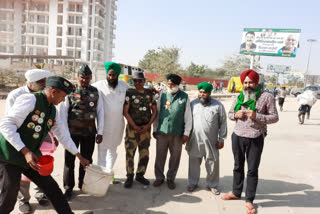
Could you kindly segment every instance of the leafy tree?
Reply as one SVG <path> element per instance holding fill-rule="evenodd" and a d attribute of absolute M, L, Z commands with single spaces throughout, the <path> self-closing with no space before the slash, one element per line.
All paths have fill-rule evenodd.
<path fill-rule="evenodd" d="M 225 75 L 229 77 L 229 78 L 233 76 L 238 76 L 245 70 L 250 68 L 250 59 L 248 56 L 244 55 L 236 54 L 238 55 L 234 55 L 227 57 L 223 63 L 223 65 L 221 68 L 225 71 Z M 253 68 L 255 70 L 258 72 L 262 69 L 262 68 L 259 61 L 257 62 L 255 61 Z"/>
<path fill-rule="evenodd" d="M 274 84 L 276 84 L 277 79 L 278 78 L 274 75 L 270 76 L 264 76 L 266 82 L 270 82 Z"/>
<path fill-rule="evenodd" d="M 298 88 L 303 88 L 304 86 L 304 82 L 302 80 L 298 80 L 297 85 Z"/>
<path fill-rule="evenodd" d="M 196 65 L 195 63 L 191 62 L 191 64 L 187 67 L 186 72 L 186 74 L 187 76 L 198 77 L 202 76 L 205 72 L 207 72 L 208 67 L 206 66 L 208 65 Z"/>
<path fill-rule="evenodd" d="M 214 69 L 213 69 L 210 68 L 206 69 L 205 73 L 202 73 L 204 74 L 200 76 L 206 78 L 219 79 L 227 79 L 226 75 L 225 77 L 226 70 L 222 69 L 224 68 L 220 68 Z"/>
<path fill-rule="evenodd" d="M 160 48 L 150 50 L 146 53 L 142 60 L 139 61 L 139 67 L 152 73 L 161 74 L 159 75 L 164 75 L 168 73 L 176 73 L 181 74 L 183 71 L 180 64 L 178 63 L 181 49 L 174 47 L 167 48 L 165 47 L 158 47 Z"/>

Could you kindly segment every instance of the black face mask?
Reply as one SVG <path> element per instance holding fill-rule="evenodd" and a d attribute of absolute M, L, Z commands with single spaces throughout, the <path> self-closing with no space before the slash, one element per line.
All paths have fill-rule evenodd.
<path fill-rule="evenodd" d="M 118 79 L 111 79 L 107 78 L 107 81 L 109 86 L 114 89 L 117 85 L 118 83 Z"/>

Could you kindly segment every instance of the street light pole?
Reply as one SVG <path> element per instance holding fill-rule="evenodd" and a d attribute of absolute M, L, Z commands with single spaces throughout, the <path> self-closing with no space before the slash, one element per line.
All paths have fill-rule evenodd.
<path fill-rule="evenodd" d="M 314 39 L 308 39 L 307 42 L 310 42 L 310 46 L 308 59 L 306 73 L 305 71 L 304 83 L 304 87 L 306 87 L 307 81 L 307 75 L 309 71 L 309 65 L 311 53 L 312 45 L 312 43 L 318 41 Z"/>

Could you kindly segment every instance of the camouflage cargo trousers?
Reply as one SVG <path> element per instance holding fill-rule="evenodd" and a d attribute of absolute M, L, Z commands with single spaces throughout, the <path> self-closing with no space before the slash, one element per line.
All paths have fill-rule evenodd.
<path fill-rule="evenodd" d="M 125 145 L 126 155 L 126 164 L 127 176 L 132 176 L 134 173 L 134 157 L 136 150 L 137 146 L 139 150 L 139 159 L 138 168 L 136 174 L 139 175 L 143 176 L 145 174 L 149 159 L 149 149 L 151 136 L 150 133 L 150 129 L 146 132 L 142 134 L 140 134 L 137 132 L 128 124 L 126 127 Z"/>

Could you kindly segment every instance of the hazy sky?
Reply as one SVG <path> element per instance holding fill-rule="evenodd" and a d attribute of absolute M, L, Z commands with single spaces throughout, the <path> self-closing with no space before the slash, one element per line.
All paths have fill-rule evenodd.
<path fill-rule="evenodd" d="M 266 64 L 283 64 L 302 71 L 306 70 L 310 46 L 307 39 L 317 39 L 318 41 L 312 44 L 312 48 L 309 68 L 310 72 L 320 75 L 320 1 L 316 0 L 271 0 L 267 1 L 237 0 L 228 0 L 222 1 L 205 0 L 117 0 L 118 9 L 116 13 L 117 17 L 116 24 L 115 54 L 114 61 L 136 66 L 149 49 L 154 49 L 160 46 L 170 47 L 175 46 L 182 49 L 180 62 L 185 68 L 192 61 L 197 64 L 205 64 L 212 68 L 220 67 L 225 57 L 239 52 L 240 45 L 243 28 L 280 28 L 301 29 L 300 47 L 297 51 L 297 57 L 293 58 L 260 56 L 261 64 L 266 68 Z"/>

